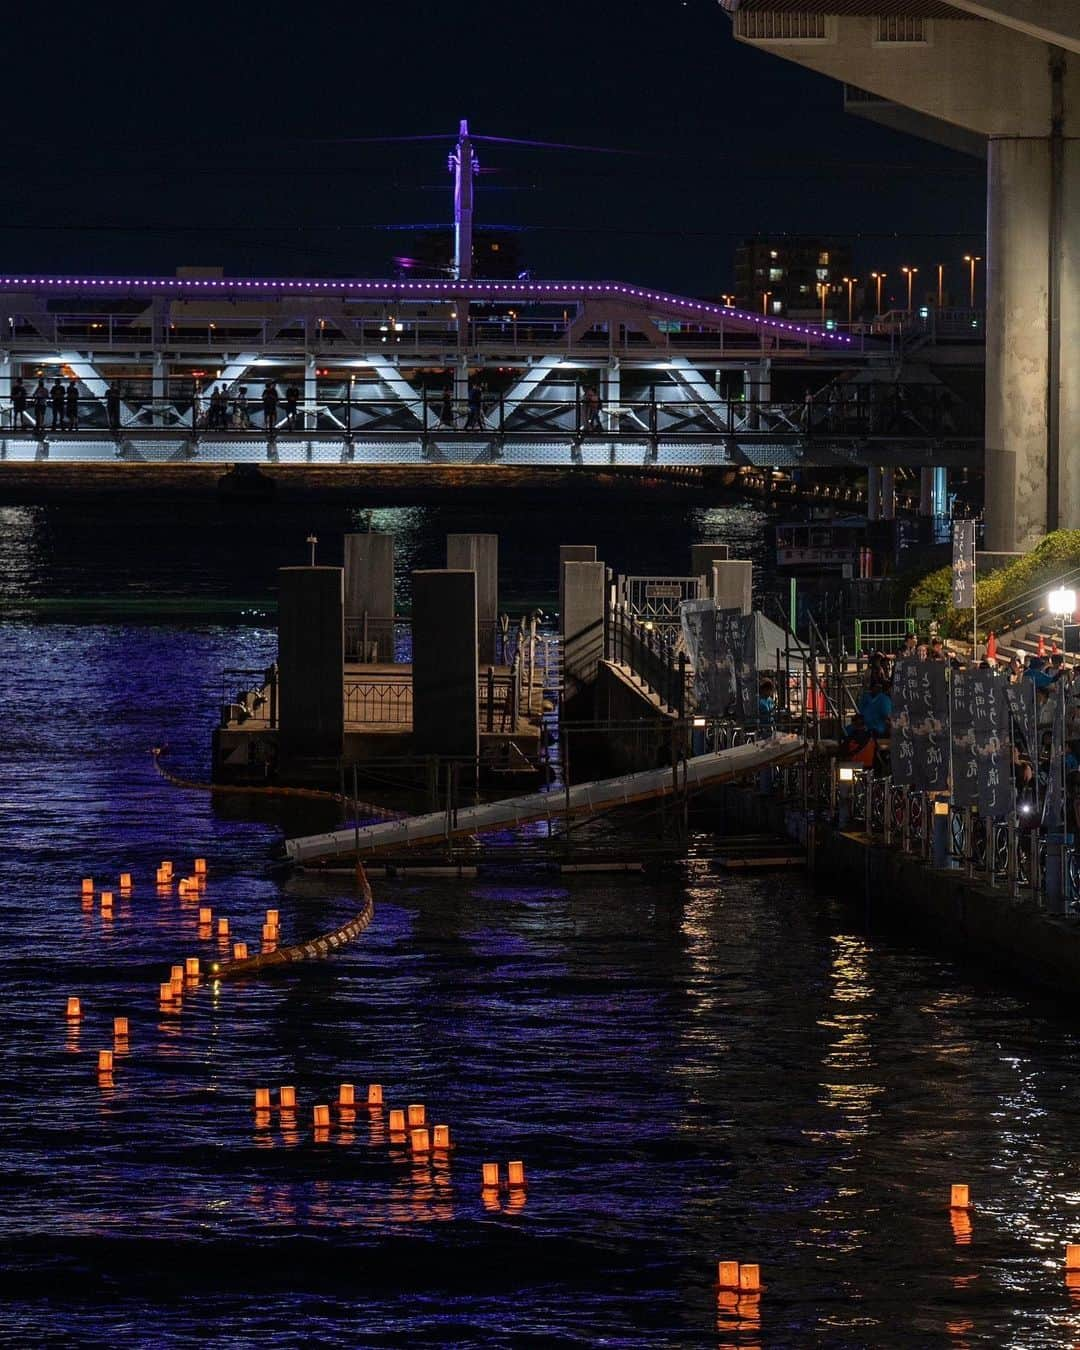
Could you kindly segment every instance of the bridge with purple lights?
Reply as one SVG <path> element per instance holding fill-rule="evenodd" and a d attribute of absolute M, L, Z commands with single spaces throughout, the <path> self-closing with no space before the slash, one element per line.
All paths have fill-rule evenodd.
<path fill-rule="evenodd" d="M 774 465 L 805 463 L 976 463 L 981 453 L 981 409 L 963 407 L 942 382 L 900 383 L 900 335 L 866 328 L 843 332 L 617 281 L 232 278 L 191 271 L 172 277 L 0 276 L 0 460 L 81 459 L 571 464 Z M 34 404 L 38 383 L 76 388 L 76 412 L 59 416 Z"/>

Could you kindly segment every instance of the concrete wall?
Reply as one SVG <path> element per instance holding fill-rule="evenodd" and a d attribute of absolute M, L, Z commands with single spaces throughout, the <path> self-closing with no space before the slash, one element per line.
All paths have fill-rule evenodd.
<path fill-rule="evenodd" d="M 603 562 L 581 562 L 564 563 L 564 602 L 560 617 L 560 628 L 563 649 L 564 705 L 581 707 L 583 697 L 590 695 L 596 680 L 599 663 L 603 657 L 606 577 L 606 568 Z"/>
<path fill-rule="evenodd" d="M 586 561 L 591 562 L 597 561 L 597 547 L 593 545 L 570 545 L 564 544 L 559 546 L 558 577 L 558 608 L 561 615 L 564 603 L 564 582 L 563 567 L 566 562 Z"/>
<path fill-rule="evenodd" d="M 345 612 L 348 617 L 359 619 L 366 613 L 370 619 L 383 620 L 369 629 L 377 646 L 376 660 L 391 663 L 394 659 L 392 621 L 395 610 L 394 583 L 394 536 L 386 533 L 363 532 L 345 534 Z"/>
<path fill-rule="evenodd" d="M 344 603 L 343 569 L 329 567 L 297 567 L 278 570 L 279 696 L 279 751 L 281 768 L 287 776 L 293 768 L 339 759 L 343 751 L 344 724 L 343 669 L 344 651 L 343 613 Z"/>
<path fill-rule="evenodd" d="M 713 582 L 712 591 L 718 608 L 739 609 L 742 614 L 750 614 L 752 610 L 752 563 L 747 560 L 729 560 L 716 563 L 713 569 Z"/>
<path fill-rule="evenodd" d="M 476 760 L 479 750 L 476 574 L 471 570 L 446 570 L 413 571 L 413 750 L 417 755 L 440 755 Z"/>
<path fill-rule="evenodd" d="M 473 570 L 476 575 L 476 607 L 480 646 L 479 656 L 482 663 L 494 663 L 496 653 L 496 628 L 498 612 L 498 534 L 448 534 L 447 539 L 446 561 L 448 570 Z"/>

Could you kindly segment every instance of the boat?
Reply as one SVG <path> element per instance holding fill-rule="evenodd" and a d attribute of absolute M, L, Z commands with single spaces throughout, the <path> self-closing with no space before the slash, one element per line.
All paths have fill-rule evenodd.
<path fill-rule="evenodd" d="M 865 516 L 845 515 L 778 522 L 775 527 L 775 558 L 777 570 L 785 573 L 862 578 L 875 575 L 875 555 L 871 542 L 872 527 Z"/>

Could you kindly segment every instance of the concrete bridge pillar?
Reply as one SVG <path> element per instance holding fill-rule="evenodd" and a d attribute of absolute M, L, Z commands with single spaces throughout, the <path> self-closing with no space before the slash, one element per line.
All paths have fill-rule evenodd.
<path fill-rule="evenodd" d="M 565 590 L 565 574 L 564 569 L 566 563 L 582 561 L 593 562 L 597 561 L 597 547 L 593 545 L 564 545 L 559 547 L 559 574 L 558 578 L 559 614 L 563 613 Z"/>
<path fill-rule="evenodd" d="M 878 521 L 881 517 L 881 469 L 875 466 L 868 466 L 867 471 L 867 517 L 869 521 Z"/>
<path fill-rule="evenodd" d="M 895 520 L 896 514 L 896 494 L 895 479 L 896 471 L 894 467 L 888 466 L 881 469 L 881 510 L 882 518 L 887 521 Z"/>
<path fill-rule="evenodd" d="M 604 658 L 604 632 L 606 601 L 606 569 L 603 561 L 568 561 L 563 564 L 564 596 L 560 619 L 560 629 L 563 651 L 564 708 L 580 706 L 583 699 L 590 699 L 595 685 L 600 661 Z"/>
<path fill-rule="evenodd" d="M 711 592 L 719 609 L 738 609 L 744 616 L 752 612 L 752 576 L 753 566 L 751 560 L 718 560 L 713 564 Z"/>

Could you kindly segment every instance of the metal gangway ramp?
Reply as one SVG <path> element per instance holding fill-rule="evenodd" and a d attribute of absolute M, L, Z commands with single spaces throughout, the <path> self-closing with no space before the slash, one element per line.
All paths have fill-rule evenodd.
<path fill-rule="evenodd" d="M 288 840 L 285 845 L 286 856 L 294 863 L 311 865 L 342 857 L 363 857 L 435 844 L 453 837 L 467 836 L 548 819 L 595 816 L 619 807 L 734 780 L 800 756 L 806 747 L 803 738 L 792 735 L 777 735 L 768 739 L 686 759 L 676 765 L 543 791 L 448 812 L 441 811 Z"/>

